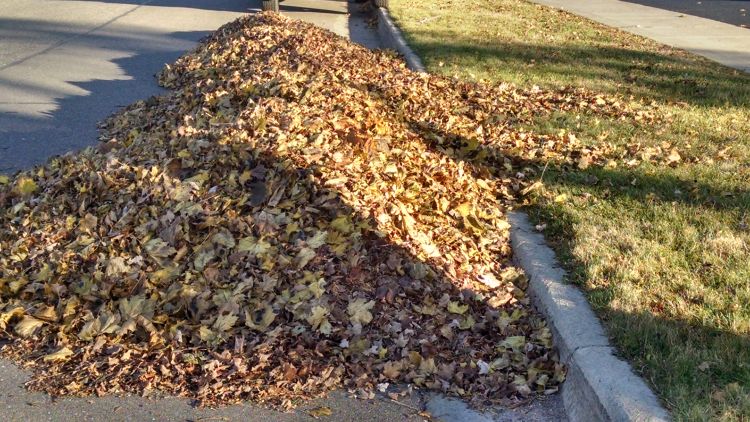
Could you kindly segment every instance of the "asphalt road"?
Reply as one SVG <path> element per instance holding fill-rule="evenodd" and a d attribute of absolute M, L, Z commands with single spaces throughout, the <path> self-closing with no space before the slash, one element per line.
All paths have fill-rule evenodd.
<path fill-rule="evenodd" d="M 697 16 L 730 24 L 743 27 L 750 29 L 750 0 L 625 0 L 625 1 L 672 11 L 683 14 Z"/>

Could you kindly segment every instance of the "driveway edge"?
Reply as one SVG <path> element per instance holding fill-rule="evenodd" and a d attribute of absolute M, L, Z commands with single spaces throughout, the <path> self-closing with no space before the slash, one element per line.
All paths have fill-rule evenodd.
<path fill-rule="evenodd" d="M 510 234 L 515 263 L 525 271 L 529 279 L 529 293 L 534 305 L 547 319 L 562 361 L 568 368 L 567 378 L 562 387 L 562 396 L 566 411 L 571 421 L 669 421 L 670 416 L 644 381 L 633 372 L 629 364 L 616 357 L 603 328 L 583 293 L 573 285 L 564 282 L 565 272 L 558 263 L 555 253 L 547 245 L 543 235 L 534 230 L 525 213 L 515 211 L 508 214 L 511 230 Z"/>
<path fill-rule="evenodd" d="M 515 263 L 525 271 L 529 278 L 529 293 L 535 308 L 546 317 L 560 354 L 560 359 L 568 368 L 567 378 L 560 390 L 569 421 L 670 421 L 670 416 L 644 381 L 633 372 L 628 363 L 616 357 L 603 328 L 582 292 L 574 286 L 564 282 L 565 273 L 557 261 L 555 253 L 547 245 L 543 236 L 534 230 L 525 213 L 514 211 L 507 215 L 512 228 L 510 233 Z M 384 46 L 395 50 L 403 55 L 408 67 L 416 72 L 426 72 L 421 60 L 408 45 L 386 8 L 377 8 L 378 34 Z M 450 412 L 441 416 L 450 421 L 468 420 L 474 417 L 468 409 L 453 409 L 455 414 Z"/>

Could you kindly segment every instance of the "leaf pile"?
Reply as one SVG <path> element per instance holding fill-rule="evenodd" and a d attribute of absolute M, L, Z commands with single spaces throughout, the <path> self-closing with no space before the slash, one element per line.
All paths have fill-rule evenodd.
<path fill-rule="evenodd" d="M 130 106 L 104 123 L 101 146 L 53 159 L 45 166 L 0 181 L 0 329 L 7 344 L 2 353 L 36 369 L 29 386 L 55 394 L 149 393 L 155 390 L 196 398 L 206 405 L 248 400 L 286 407 L 341 386 L 369 389 L 382 382 L 405 382 L 470 398 L 477 403 L 522 400 L 536 393 L 553 392 L 564 378 L 545 322 L 530 309 L 524 276 L 511 265 L 506 212 L 530 185 L 523 174 L 528 165 L 546 160 L 577 164 L 603 164 L 628 154 L 612 147 L 586 148 L 571 135 L 541 136 L 517 130 L 517 123 L 537 114 L 566 108 L 636 120 L 653 119 L 647 111 L 627 109 L 616 100 L 577 90 L 546 91 L 486 86 L 411 72 L 389 53 L 372 52 L 314 26 L 271 14 L 261 14 L 229 23 L 159 76 L 171 93 Z"/>

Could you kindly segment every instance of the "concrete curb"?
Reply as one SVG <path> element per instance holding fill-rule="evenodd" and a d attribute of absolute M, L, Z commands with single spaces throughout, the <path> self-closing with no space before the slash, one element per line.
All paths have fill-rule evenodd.
<path fill-rule="evenodd" d="M 511 212 L 508 216 L 511 227 L 511 240 L 516 264 L 523 268 L 529 278 L 529 291 L 533 304 L 546 318 L 549 324 L 562 361 L 568 368 L 567 378 L 562 387 L 561 394 L 567 416 L 571 422 L 583 421 L 670 421 L 669 415 L 643 380 L 633 373 L 629 365 L 616 357 L 602 326 L 580 290 L 564 282 L 565 273 L 558 263 L 555 254 L 546 244 L 544 237 L 533 229 L 525 213 Z M 426 72 L 420 59 L 407 44 L 385 8 L 377 8 L 378 33 L 384 46 L 395 50 L 404 56 L 407 66 L 415 71 Z M 481 421 L 487 418 L 454 401 L 434 399 L 427 403 L 428 410 L 443 420 L 452 421 Z"/>
<path fill-rule="evenodd" d="M 568 366 L 568 376 L 562 387 L 562 398 L 570 421 L 667 421 L 671 418 L 654 394 L 641 378 L 634 374 L 629 365 L 616 357 L 601 325 L 582 292 L 574 286 L 564 282 L 565 273 L 561 268 L 553 251 L 546 245 L 544 237 L 533 229 L 526 214 L 512 211 L 508 216 L 511 227 L 511 239 L 515 261 L 529 276 L 529 293 L 536 308 L 546 316 L 562 361 Z"/>
<path fill-rule="evenodd" d="M 397 26 L 393 22 L 387 9 L 380 7 L 376 9 L 376 15 L 378 19 L 378 34 L 384 47 L 395 50 L 403 56 L 407 65 L 411 70 L 422 73 L 426 72 L 420 58 L 413 51 L 406 42 Z"/>

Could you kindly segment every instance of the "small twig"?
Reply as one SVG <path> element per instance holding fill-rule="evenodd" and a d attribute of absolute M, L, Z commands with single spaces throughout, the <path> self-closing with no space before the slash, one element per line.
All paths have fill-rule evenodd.
<path fill-rule="evenodd" d="M 422 412 L 422 409 L 417 408 L 412 406 L 398 401 L 394 399 L 389 399 L 390 402 L 394 403 L 399 405 L 410 409 L 416 412 Z"/>
<path fill-rule="evenodd" d="M 434 16 L 430 17 L 424 18 L 419 21 L 418 20 L 418 24 L 425 24 L 425 23 L 439 19 L 439 16 Z"/>
<path fill-rule="evenodd" d="M 539 182 L 543 182 L 543 177 L 548 167 L 549 163 L 549 161 L 547 161 L 540 176 Z"/>

